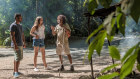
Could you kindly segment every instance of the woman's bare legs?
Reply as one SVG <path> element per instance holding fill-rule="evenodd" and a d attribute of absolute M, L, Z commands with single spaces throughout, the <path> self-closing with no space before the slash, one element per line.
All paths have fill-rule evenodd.
<path fill-rule="evenodd" d="M 37 59 L 39 48 L 40 47 L 34 47 L 34 65 L 35 69 L 37 66 L 36 62 L 37 64 Z"/>
<path fill-rule="evenodd" d="M 47 67 L 45 55 L 45 47 L 41 47 L 40 50 L 42 54 L 42 60 L 45 68 L 46 67 Z"/>

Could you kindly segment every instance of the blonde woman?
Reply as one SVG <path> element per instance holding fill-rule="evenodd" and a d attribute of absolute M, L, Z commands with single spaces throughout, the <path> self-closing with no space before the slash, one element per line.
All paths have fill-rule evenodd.
<path fill-rule="evenodd" d="M 42 54 L 42 60 L 44 65 L 44 69 L 46 69 L 50 70 L 51 69 L 48 65 L 47 67 L 45 56 L 45 44 L 44 43 L 45 35 L 44 31 L 45 33 L 45 26 L 43 24 L 43 18 L 40 16 L 38 16 L 35 21 L 33 27 L 31 28 L 30 35 L 33 36 L 33 40 L 34 54 L 34 71 L 39 71 L 37 68 L 37 59 L 39 48 Z"/>

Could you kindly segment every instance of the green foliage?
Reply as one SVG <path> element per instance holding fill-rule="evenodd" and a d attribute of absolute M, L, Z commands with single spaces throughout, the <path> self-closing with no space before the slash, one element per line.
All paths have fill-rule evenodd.
<path fill-rule="evenodd" d="M 10 30 L 6 30 L 5 33 L 6 34 L 10 35 Z"/>
<path fill-rule="evenodd" d="M 139 11 L 140 4 L 139 6 L 140 0 L 124 0 L 122 3 L 121 10 L 122 8 L 122 12 L 128 15 L 131 15 L 133 19 L 134 19 L 137 24 L 140 17 L 140 9 Z"/>
<path fill-rule="evenodd" d="M 30 34 L 30 29 L 32 28 L 26 27 L 24 31 L 24 35 L 27 37 L 28 36 L 29 38 Z"/>
<path fill-rule="evenodd" d="M 135 0 L 124 0 L 123 2 L 122 0 L 121 8 L 122 12 L 127 15 L 130 14 L 130 10 L 133 4 L 133 1 Z"/>
<path fill-rule="evenodd" d="M 107 35 L 105 30 L 101 31 L 101 33 L 99 34 L 99 38 L 97 35 L 98 39 L 95 41 L 97 42 L 97 46 L 95 46 L 96 48 L 95 49 L 99 56 L 100 56 L 100 54 L 102 47 L 103 47 L 106 35 Z"/>
<path fill-rule="evenodd" d="M 85 0 L 83 5 L 85 8 L 86 4 L 87 2 L 88 4 L 88 0 Z"/>
<path fill-rule="evenodd" d="M 113 58 L 120 60 L 120 53 L 118 49 L 114 46 L 109 46 L 110 57 L 111 56 Z"/>
<path fill-rule="evenodd" d="M 126 18 L 124 14 L 123 13 L 119 13 L 117 16 L 117 26 L 120 31 L 123 35 L 124 37 L 125 35 L 125 24 Z"/>
<path fill-rule="evenodd" d="M 109 8 L 112 1 L 113 0 L 98 0 L 99 3 L 106 8 Z"/>
<path fill-rule="evenodd" d="M 140 3 L 139 5 L 140 1 L 140 0 L 134 0 L 134 1 L 133 5 L 131 9 L 131 13 L 130 13 L 132 17 L 136 22 L 137 24 L 140 17 L 140 9 L 139 11 Z"/>
<path fill-rule="evenodd" d="M 94 30 L 88 37 L 86 41 L 87 43 L 90 39 L 91 38 L 100 31 L 103 27 L 103 25 L 101 25 L 97 28 L 99 29 Z"/>
<path fill-rule="evenodd" d="M 95 7 L 96 9 L 98 5 L 97 4 L 96 0 L 89 0 L 88 7 L 88 11 L 89 11 L 91 15 L 93 15 L 95 11 Z"/>
<path fill-rule="evenodd" d="M 81 34 L 82 37 L 82 35 L 87 36 L 88 32 L 84 30 L 87 30 L 87 28 L 85 28 L 85 23 L 87 22 L 85 18 L 83 16 L 83 12 L 85 9 L 82 4 L 83 4 L 84 0 L 50 0 L 16 0 L 0 0 L 0 45 L 2 45 L 3 41 L 8 37 L 10 36 L 6 35 L 5 30 L 9 29 L 10 24 L 15 21 L 14 16 L 15 13 L 21 13 L 23 18 L 22 24 L 24 31 L 26 39 L 27 38 L 31 37 L 30 36 L 29 32 L 34 23 L 36 17 L 38 16 L 42 16 L 43 18 L 44 25 L 46 26 L 46 30 L 47 29 L 45 34 L 50 34 L 51 33 L 50 26 L 53 25 L 55 26 L 57 23 L 57 17 L 58 15 L 63 14 L 67 17 L 67 21 L 70 26 L 72 30 L 72 36 L 77 36 Z M 78 28 L 78 32 L 77 30 Z M 45 35 L 47 36 L 49 35 Z"/>
<path fill-rule="evenodd" d="M 107 34 L 111 36 L 112 36 L 111 32 L 112 34 L 112 30 L 114 26 L 115 22 L 115 18 L 112 17 L 116 14 L 114 12 L 109 15 L 108 16 L 104 21 L 103 24 L 104 28 L 107 30 Z"/>
<path fill-rule="evenodd" d="M 114 73 L 108 74 L 97 78 L 100 79 L 112 79 L 120 74 L 116 72 L 112 72 Z"/>
<path fill-rule="evenodd" d="M 114 36 L 111 36 L 107 34 L 107 38 L 109 41 L 110 42 L 113 40 Z"/>
<path fill-rule="evenodd" d="M 11 39 L 12 38 L 8 37 L 3 41 L 3 45 L 5 46 L 10 44 Z"/>
<path fill-rule="evenodd" d="M 122 59 L 122 65 L 120 75 L 120 79 L 124 79 L 125 77 L 125 76 L 129 75 L 132 71 L 134 65 L 136 61 L 138 54 L 140 50 L 140 45 L 139 47 L 140 43 L 139 41 L 139 43 L 128 50 L 128 51 Z M 134 52 L 133 53 L 133 51 L 134 51 Z M 128 55 L 129 54 L 131 55 Z"/>
<path fill-rule="evenodd" d="M 6 30 L 5 32 L 6 36 L 3 42 L 4 47 L 5 46 L 10 45 L 11 40 L 10 35 L 10 30 Z"/>
<path fill-rule="evenodd" d="M 118 7 L 117 5 L 117 8 L 115 12 L 113 12 L 110 14 L 108 16 L 104 21 L 101 27 L 100 25 L 97 29 L 90 34 L 86 41 L 87 41 L 92 38 L 96 33 L 97 35 L 92 41 L 88 48 L 89 50 L 89 52 L 88 57 L 90 61 L 90 59 L 94 52 L 95 49 L 100 57 L 100 52 L 98 52 L 102 50 L 98 50 L 96 49 L 102 47 L 104 42 L 103 41 L 104 38 L 107 37 L 107 38 L 110 42 L 112 41 L 117 29 L 118 29 L 123 36 L 125 36 L 125 30 L 126 16 L 131 16 L 138 24 L 138 22 L 140 15 L 140 9 L 139 11 L 140 4 L 139 6 L 140 0 L 123 0 L 121 6 L 122 7 Z M 120 54 L 117 48 L 113 46 L 109 46 L 109 50 L 110 54 L 111 57 L 117 59 L 121 61 L 121 65 L 121 70 L 120 74 L 116 72 L 99 77 L 98 79 L 111 79 L 115 77 L 116 76 L 120 76 L 120 79 L 123 79 L 132 72 L 132 70 L 137 59 L 138 64 L 137 65 L 137 69 L 140 70 L 140 52 L 140 41 L 139 43 L 132 47 L 127 51 L 122 59 L 120 59 Z M 97 4 L 99 5 L 100 3 L 103 7 L 108 8 L 112 0 L 97 0 Z M 119 65 L 120 65 L 120 64 L 115 64 L 110 66 L 109 66 L 102 71 L 103 72 L 104 72 L 113 68 Z M 90 4 L 90 14 L 93 10 L 93 14 L 95 11 L 95 7 L 92 7 Z M 103 28 L 106 28 L 103 30 L 107 33 L 106 34 L 99 31 Z M 100 37 L 100 35 L 104 36 L 106 37 L 100 38 Z M 97 42 L 100 41 L 101 41 L 101 44 Z M 116 26 L 117 24 L 117 28 Z M 103 39 L 101 40 L 99 39 Z"/>
<path fill-rule="evenodd" d="M 91 43 L 88 48 L 89 50 L 88 59 L 90 60 L 94 52 L 95 49 L 97 53 L 100 57 L 100 53 L 103 46 L 106 35 L 106 31 L 104 30 L 100 31 L 99 33 L 94 39 Z"/>
<path fill-rule="evenodd" d="M 112 18 L 111 23 L 111 27 L 115 27 L 114 26 L 116 22 L 116 18 Z"/>
<path fill-rule="evenodd" d="M 108 40 L 111 41 L 111 37 L 108 36 L 113 36 L 112 37 L 112 39 L 115 34 L 117 29 L 119 29 L 119 30 L 123 35 L 124 37 L 125 35 L 125 22 L 126 18 L 124 13 L 122 13 L 119 7 L 118 7 L 116 11 L 117 12 L 112 12 L 112 13 L 108 15 L 108 17 L 104 20 L 103 25 L 107 31 L 108 37 Z M 117 27 L 115 26 L 117 23 Z M 114 17 L 115 16 L 117 17 Z"/>
<path fill-rule="evenodd" d="M 120 79 L 124 79 L 125 77 L 125 76 L 129 75 L 132 71 L 134 65 L 137 57 L 137 52 L 134 53 L 134 54 L 130 56 L 122 66 L 121 69 L 120 75 Z"/>
<path fill-rule="evenodd" d="M 117 66 L 121 65 L 119 64 L 114 64 L 112 65 L 105 68 L 103 68 L 105 69 L 100 72 L 103 73 L 116 67 Z"/>
<path fill-rule="evenodd" d="M 119 79 L 123 79 L 132 72 L 133 68 L 137 58 L 139 58 L 138 55 L 138 54 L 140 50 L 140 42 L 134 46 L 127 51 L 124 56 L 121 60 L 121 64 L 114 64 L 103 69 L 105 70 L 101 71 L 101 73 L 105 73 L 104 72 L 109 70 L 117 66 L 122 65 L 121 67 L 121 71 L 119 75 L 117 75 L 121 78 Z M 111 46 L 110 45 L 109 50 L 112 50 L 112 52 L 117 52 L 115 51 L 119 52 L 118 51 L 115 47 Z M 140 70 L 140 66 L 138 62 L 137 67 L 137 69 Z M 103 77 L 104 79 L 104 76 L 106 77 L 106 75 L 104 75 L 102 76 L 101 75 L 101 79 Z M 118 55 L 117 57 L 117 55 L 115 56 L 119 59 L 120 56 Z M 108 78 L 110 77 L 108 76 L 107 76 Z M 113 57 L 112 54 L 111 56 Z M 110 48 L 111 47 L 113 48 Z"/>
<path fill-rule="evenodd" d="M 140 64 L 137 64 L 137 69 L 140 73 Z"/>
<path fill-rule="evenodd" d="M 125 54 L 121 61 L 122 64 L 130 55 L 132 55 L 133 52 L 136 47 L 137 46 L 134 46 L 128 50 Z"/>
<path fill-rule="evenodd" d="M 139 48 L 137 59 L 138 64 L 140 64 L 140 50 Z"/>

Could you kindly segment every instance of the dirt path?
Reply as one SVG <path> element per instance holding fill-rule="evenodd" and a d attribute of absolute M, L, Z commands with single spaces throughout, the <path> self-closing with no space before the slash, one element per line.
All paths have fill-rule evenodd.
<path fill-rule="evenodd" d="M 78 79 L 82 76 L 86 75 L 90 75 L 91 74 L 90 69 L 89 63 L 87 59 L 86 58 L 84 65 L 83 62 L 84 57 L 87 47 L 87 45 L 85 43 L 85 39 L 80 39 L 82 40 L 78 40 L 72 43 L 70 43 L 70 48 L 73 60 L 74 68 L 75 66 L 75 71 L 73 72 L 69 71 L 70 65 L 68 60 L 66 56 L 64 56 L 64 61 L 65 71 L 62 71 L 59 77 L 59 72 L 56 70 L 58 69 L 60 64 L 59 63 L 58 57 L 55 53 L 55 46 L 47 47 L 46 48 L 46 60 L 49 66 L 53 67 L 53 70 L 45 70 L 43 69 L 44 67 L 42 63 L 41 54 L 39 51 L 38 59 L 37 63 L 39 64 L 37 65 L 40 71 L 38 72 L 33 71 L 33 57 L 34 55 L 33 50 L 32 48 L 28 48 L 24 49 L 24 58 L 21 63 L 19 70 L 19 71 L 24 74 L 18 79 Z M 10 48 L 0 48 L 0 79 L 13 79 L 13 66 L 14 54 L 13 50 Z M 103 68 L 108 66 L 108 65 L 112 64 L 111 59 L 109 56 L 107 46 L 108 46 L 106 41 L 105 44 L 103 47 L 102 53 L 100 57 L 95 54 L 94 54 L 93 58 L 94 66 L 93 64 L 94 69 L 94 73 L 100 72 Z"/>

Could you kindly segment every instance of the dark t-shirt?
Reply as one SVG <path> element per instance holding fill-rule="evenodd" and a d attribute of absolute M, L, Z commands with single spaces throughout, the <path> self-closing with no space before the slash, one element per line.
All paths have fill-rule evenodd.
<path fill-rule="evenodd" d="M 16 22 L 15 22 L 11 24 L 10 27 L 10 32 L 15 32 L 15 39 L 18 46 L 22 46 L 23 45 L 22 38 L 22 32 L 23 34 L 22 25 L 20 24 L 16 24 Z M 11 41 L 11 47 L 15 46 L 14 45 L 13 41 Z"/>

